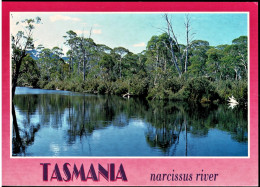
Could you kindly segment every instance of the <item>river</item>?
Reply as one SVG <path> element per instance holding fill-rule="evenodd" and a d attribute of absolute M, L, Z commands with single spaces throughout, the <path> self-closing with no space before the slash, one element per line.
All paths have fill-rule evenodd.
<path fill-rule="evenodd" d="M 17 87 L 14 99 L 15 113 L 18 128 L 12 124 L 12 156 L 35 157 L 60 157 L 64 156 L 87 157 L 96 157 L 100 156 L 111 157 L 130 157 L 134 156 L 141 157 L 189 156 L 195 157 L 200 156 L 206 157 L 210 156 L 214 157 L 223 156 L 248 156 L 248 128 L 247 111 L 237 108 L 232 109 L 224 105 L 209 105 L 191 104 L 180 102 L 148 101 L 136 98 L 123 98 L 118 96 L 114 96 L 87 94 L 76 93 L 67 91 L 59 91 L 36 89 L 21 87 Z"/>

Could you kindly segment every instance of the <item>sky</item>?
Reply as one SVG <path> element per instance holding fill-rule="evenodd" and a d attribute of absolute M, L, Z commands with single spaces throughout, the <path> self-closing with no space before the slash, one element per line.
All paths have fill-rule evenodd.
<path fill-rule="evenodd" d="M 42 24 L 36 26 L 33 35 L 36 46 L 41 44 L 45 47 L 50 48 L 57 46 L 63 49 L 64 53 L 69 49 L 64 43 L 65 39 L 62 37 L 65 36 L 67 31 L 72 30 L 80 36 L 89 37 L 89 33 L 92 28 L 91 37 L 97 44 L 104 44 L 112 48 L 122 46 L 134 53 L 139 53 L 146 49 L 147 43 L 153 35 L 161 35 L 166 27 L 166 23 L 162 13 L 110 13 L 58 12 L 11 12 L 10 25 L 11 34 L 16 34 L 19 30 L 23 30 L 22 24 L 16 25 L 16 22 L 28 18 L 34 18 L 38 16 L 42 19 Z M 174 31 L 179 43 L 184 45 L 186 42 L 185 29 L 185 14 L 188 14 L 191 19 L 191 33 L 194 33 L 193 40 L 207 40 L 211 46 L 215 46 L 223 44 L 231 44 L 233 39 L 243 35 L 248 35 L 248 15 L 245 13 L 190 13 L 168 13 L 168 14 L 172 22 Z"/>

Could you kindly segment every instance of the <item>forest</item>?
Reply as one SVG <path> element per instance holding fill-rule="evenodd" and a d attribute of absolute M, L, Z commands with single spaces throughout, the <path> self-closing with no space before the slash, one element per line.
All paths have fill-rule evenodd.
<path fill-rule="evenodd" d="M 69 49 L 65 55 L 62 48 L 56 47 L 49 49 L 41 45 L 35 48 L 34 44 L 33 31 L 37 25 L 41 21 L 38 17 L 34 19 L 28 19 L 21 21 L 25 26 L 23 31 L 19 31 L 16 35 L 12 35 L 12 95 L 14 96 L 16 86 L 23 86 L 46 89 L 57 90 L 66 90 L 75 92 L 99 94 L 106 94 L 117 95 L 125 97 L 137 97 L 144 98 L 148 100 L 164 100 L 183 101 L 205 103 L 225 103 L 230 96 L 233 96 L 239 103 L 243 107 L 247 105 L 248 81 L 248 40 L 247 36 L 242 36 L 233 39 L 232 44 L 226 44 L 215 46 L 211 46 L 208 41 L 200 40 L 193 40 L 191 32 L 189 15 L 186 19 L 185 25 L 187 29 L 182 32 L 186 37 L 186 44 L 179 44 L 171 21 L 166 13 L 163 20 L 166 24 L 166 29 L 159 35 L 153 35 L 147 43 L 146 49 L 140 53 L 135 54 L 123 47 L 119 47 L 111 48 L 103 44 L 96 43 L 91 37 L 91 30 L 89 36 L 78 35 L 72 30 L 62 33 L 64 36 L 64 43 Z"/>

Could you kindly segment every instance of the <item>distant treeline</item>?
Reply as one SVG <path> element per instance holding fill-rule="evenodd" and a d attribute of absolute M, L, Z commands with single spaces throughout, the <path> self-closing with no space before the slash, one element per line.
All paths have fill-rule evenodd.
<path fill-rule="evenodd" d="M 231 45 L 210 46 L 209 42 L 201 40 L 194 40 L 189 47 L 179 44 L 173 44 L 175 56 L 171 54 L 171 45 L 169 41 L 169 36 L 166 32 L 158 36 L 153 36 L 148 42 L 146 50 L 141 53 L 135 54 L 122 47 L 118 47 L 113 49 L 103 44 L 97 44 L 90 38 L 79 37 L 74 31 L 68 31 L 66 37 L 66 43 L 70 48 L 66 55 L 66 61 L 62 58 L 63 54 L 61 49 L 57 47 L 50 49 L 42 47 L 37 48 L 38 57 L 33 59 L 30 54 L 24 58 L 20 70 L 22 73 L 18 80 L 18 86 L 29 86 L 46 89 L 55 89 L 104 94 L 110 94 L 145 97 L 148 99 L 163 99 L 205 102 L 219 102 L 227 100 L 228 97 L 232 95 L 241 103 L 247 103 L 247 76 L 248 72 L 247 51 L 247 36 L 241 36 L 233 40 Z M 185 57 L 187 48 L 189 50 L 186 62 Z M 173 57 L 175 58 L 178 68 L 174 65 Z"/>
<path fill-rule="evenodd" d="M 186 29 L 185 33 L 187 41 L 186 45 L 179 44 L 167 14 L 165 14 L 165 20 L 167 24 L 167 28 L 165 32 L 158 36 L 152 36 L 148 42 L 146 49 L 140 53 L 135 54 L 123 47 L 111 48 L 103 44 L 98 44 L 90 37 L 79 36 L 72 30 L 68 31 L 64 37 L 65 43 L 69 49 L 66 54 L 63 54 L 63 49 L 56 47 L 50 49 L 39 46 L 34 52 L 35 54 L 30 53 L 30 49 L 34 49 L 34 41 L 32 35 L 35 25 L 41 22 L 41 18 L 28 19 L 21 21 L 25 26 L 23 31 L 19 31 L 16 35 L 12 35 L 12 96 L 14 96 L 14 92 L 17 85 L 22 86 L 28 86 L 46 89 L 54 89 L 103 94 L 111 94 L 134 97 L 132 96 L 144 97 L 150 100 L 156 99 L 163 100 L 176 100 L 202 102 L 222 102 L 227 100 L 232 94 L 241 105 L 247 102 L 248 51 L 247 46 L 248 40 L 247 36 L 241 36 L 233 40 L 231 45 L 210 46 L 209 42 L 201 40 L 192 40 L 190 34 L 190 19 L 187 14 L 185 23 Z"/>

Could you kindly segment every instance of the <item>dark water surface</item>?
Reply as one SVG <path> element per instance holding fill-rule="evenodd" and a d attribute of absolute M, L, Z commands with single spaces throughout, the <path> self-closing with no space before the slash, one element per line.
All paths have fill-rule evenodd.
<path fill-rule="evenodd" d="M 127 99 L 116 96 L 106 96 L 76 93 L 64 91 L 55 91 L 17 87 L 14 100 L 15 112 L 18 125 L 13 125 L 12 151 L 14 156 L 131 156 L 248 156 L 248 137 L 247 112 L 237 108 L 231 109 L 224 105 L 214 106 L 203 106 L 199 105 L 193 106 L 186 103 L 154 101 L 147 101 L 133 98 Z"/>

